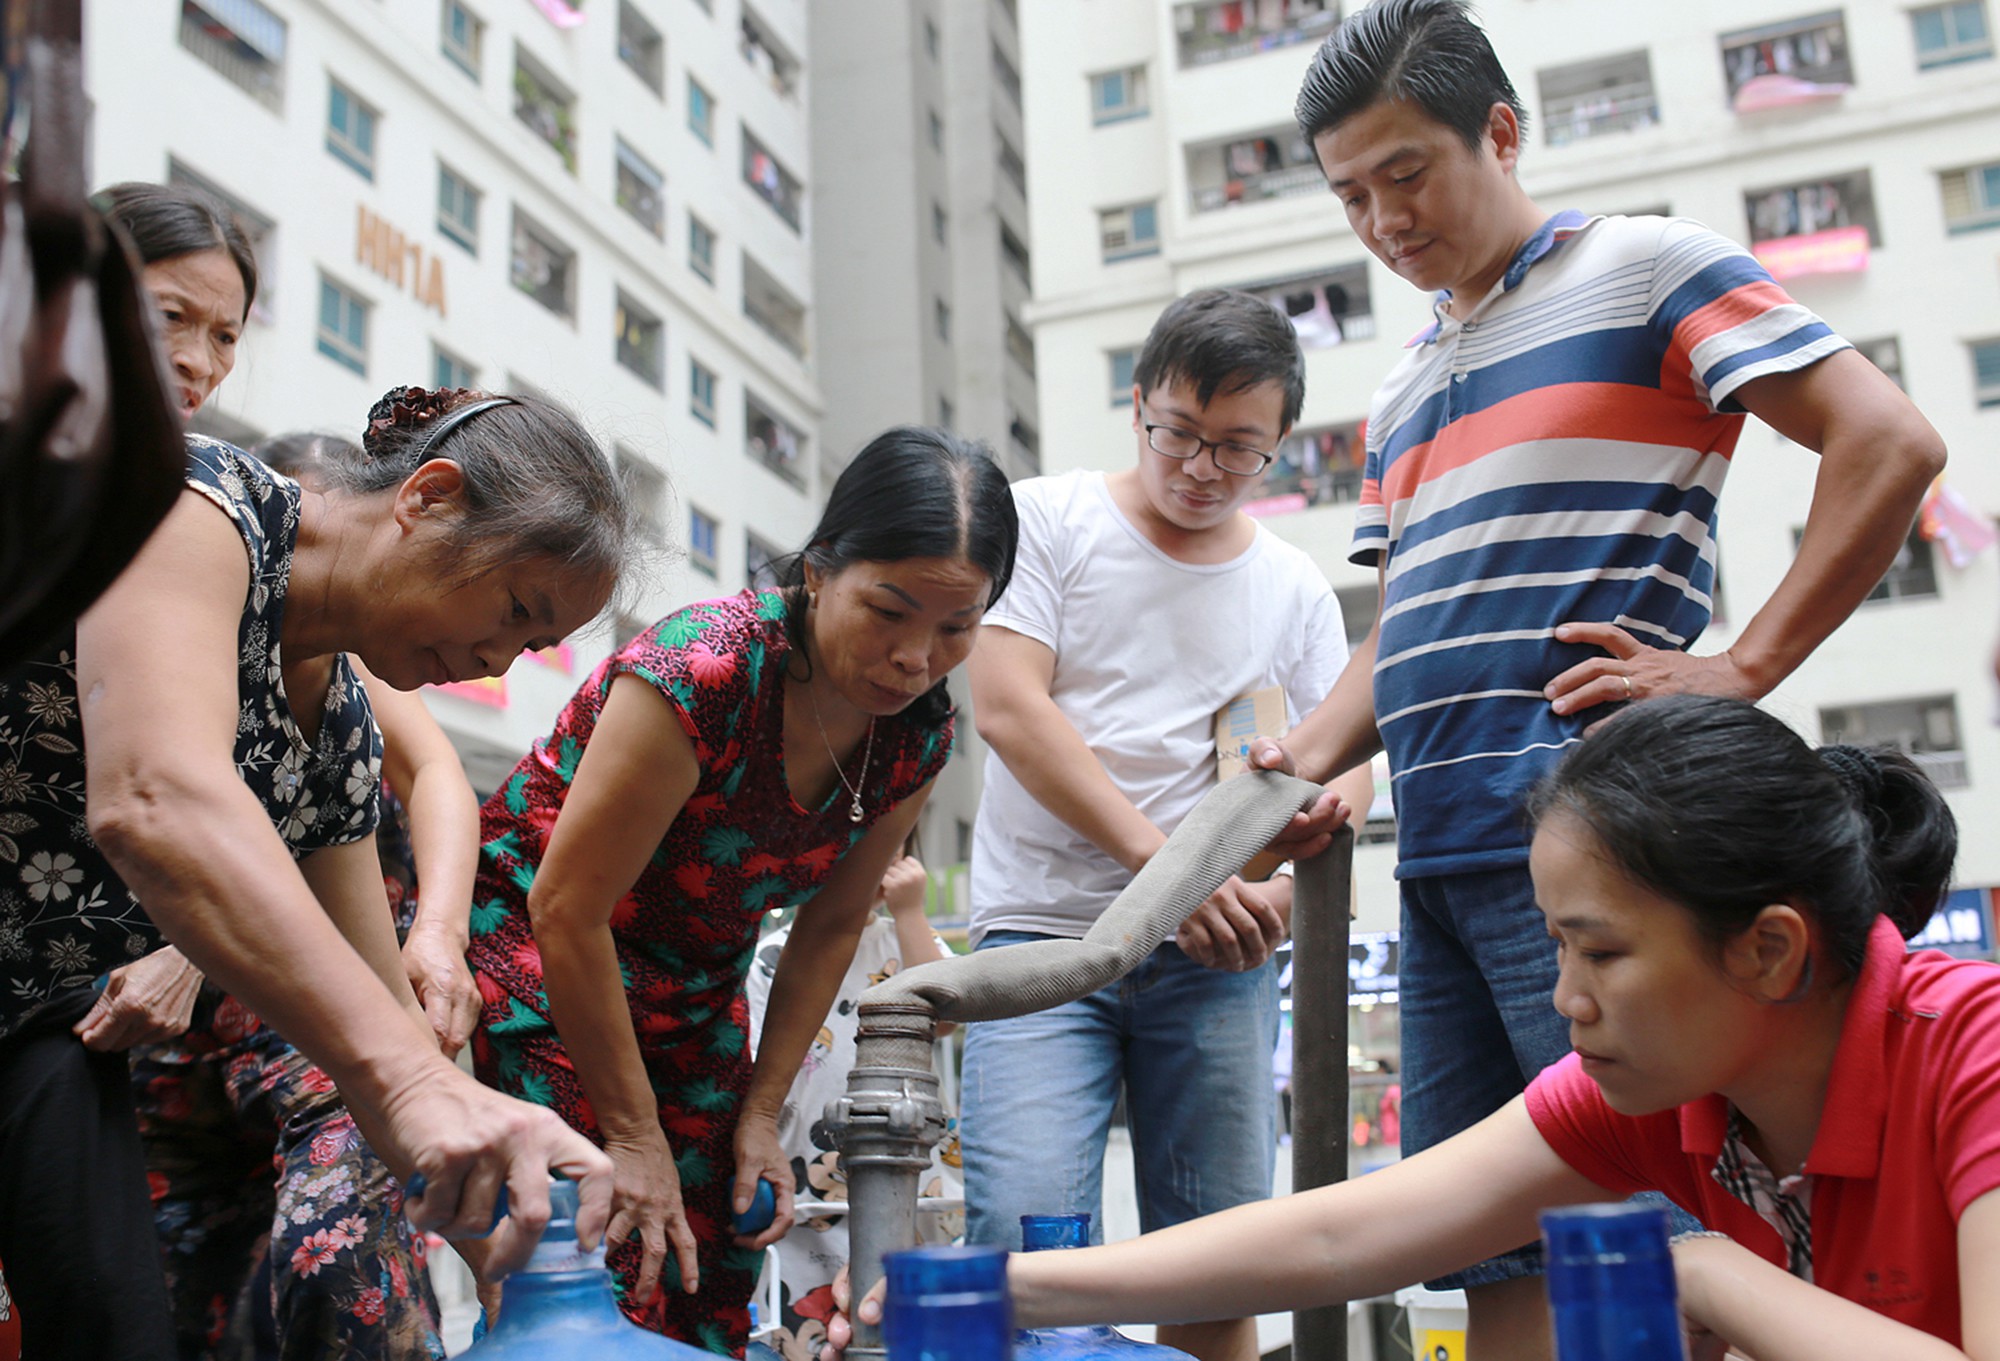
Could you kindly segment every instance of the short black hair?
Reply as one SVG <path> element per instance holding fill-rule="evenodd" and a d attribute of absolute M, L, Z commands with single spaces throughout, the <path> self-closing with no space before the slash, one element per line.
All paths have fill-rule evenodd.
<path fill-rule="evenodd" d="M 1301 88 L 1294 115 L 1307 142 L 1378 102 L 1404 99 L 1457 133 L 1469 148 L 1477 151 L 1487 129 L 1493 104 L 1509 106 L 1524 130 L 1529 116 L 1483 30 L 1474 22 L 1465 0 L 1376 0 L 1343 20 L 1320 46 Z"/>
<path fill-rule="evenodd" d="M 124 182 L 102 189 L 92 198 L 106 218 L 128 238 L 143 265 L 219 249 L 228 255 L 239 273 L 244 286 L 246 319 L 258 293 L 259 277 L 254 251 L 245 229 L 227 207 L 211 195 L 190 185 Z"/>
<path fill-rule="evenodd" d="M 1263 298 L 1238 290 L 1209 289 L 1192 292 L 1171 303 L 1155 322 L 1135 365 L 1134 380 L 1142 396 L 1175 381 L 1190 383 L 1204 408 L 1219 391 L 1242 392 L 1268 382 L 1278 382 L 1283 390 L 1283 426 L 1288 432 L 1297 421 L 1304 401 L 1304 359 L 1293 325 Z"/>

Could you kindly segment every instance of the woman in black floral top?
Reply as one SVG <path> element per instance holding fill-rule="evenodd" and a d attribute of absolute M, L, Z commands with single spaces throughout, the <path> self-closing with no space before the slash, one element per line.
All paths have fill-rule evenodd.
<path fill-rule="evenodd" d="M 569 415 L 537 399 L 396 389 L 371 414 L 366 460 L 333 470 L 327 490 L 308 494 L 225 444 L 191 438 L 187 492 L 129 569 L 67 636 L 0 680 L 0 1251 L 34 1356 L 172 1356 L 173 1350 L 123 1059 L 87 1051 L 70 1029 L 89 1009 L 93 979 L 172 937 L 197 965 L 310 1054 L 341 1086 L 372 1144 L 402 1174 L 421 1169 L 433 1187 L 412 1213 L 423 1227 L 484 1229 L 498 1184 L 508 1181 L 515 1214 L 492 1247 L 507 1262 L 522 1258 L 540 1232 L 551 1167 L 583 1176 L 590 1232 L 607 1214 L 609 1164 L 553 1118 L 480 1087 L 437 1052 L 398 959 L 372 841 L 378 737 L 343 653 L 352 652 L 395 688 L 501 673 L 519 650 L 551 643 L 596 614 L 608 596 L 631 535 L 629 510 L 604 455 Z M 176 256 L 149 261 L 144 277 L 162 306 L 169 355 L 191 411 L 221 379 L 255 285 L 254 261 L 219 230 Z"/>

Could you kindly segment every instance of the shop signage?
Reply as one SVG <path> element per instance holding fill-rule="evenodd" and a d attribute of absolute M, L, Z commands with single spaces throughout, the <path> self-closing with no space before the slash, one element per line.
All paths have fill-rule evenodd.
<path fill-rule="evenodd" d="M 357 207 L 356 261 L 399 289 L 406 288 L 419 303 L 434 308 L 442 318 L 447 312 L 442 258 L 425 250 L 420 242 L 405 235 L 363 204 Z"/>
<path fill-rule="evenodd" d="M 1753 253 L 1776 280 L 1812 275 L 1865 272 L 1869 262 L 1869 235 L 1866 226 L 1834 227 L 1809 234 L 1769 239 L 1753 244 Z"/>
<path fill-rule="evenodd" d="M 1398 1000 L 1400 953 L 1398 931 L 1354 933 L 1350 936 L 1348 965 L 1350 1005 L 1393 1004 Z"/>
<path fill-rule="evenodd" d="M 1994 958 L 1989 899 L 1996 890 L 1981 888 L 1961 888 L 1952 890 L 1925 928 L 1908 942 L 1911 949 L 1939 949 L 1961 958 L 1990 959 Z"/>

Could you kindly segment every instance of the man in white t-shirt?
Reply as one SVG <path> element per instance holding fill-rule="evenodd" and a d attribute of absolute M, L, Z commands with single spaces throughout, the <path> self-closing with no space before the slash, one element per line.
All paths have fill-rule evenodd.
<path fill-rule="evenodd" d="M 1312 560 L 1242 513 L 1303 404 L 1303 358 L 1289 322 L 1253 295 L 1209 289 L 1177 300 L 1158 319 L 1135 366 L 1135 465 L 1113 473 L 1077 472 L 1016 483 L 1021 542 L 1010 590 L 988 613 L 969 667 L 978 729 L 992 748 L 975 830 L 971 869 L 972 937 L 980 950 L 1053 936 L 1080 938 L 1217 779 L 1216 715 L 1238 698 L 1272 690 L 1289 724 L 1321 701 L 1348 657 L 1334 593 Z M 1282 875 L 1260 884 L 1233 879 L 1125 980 L 1068 1007 L 968 1028 L 962 1119 L 969 1240 L 1019 1248 L 1019 1215 L 1090 1212 L 1100 1223 L 1103 1149 L 1121 1086 L 1133 1142 L 1142 1228 L 1155 1229 L 1270 1195 L 1276 1143 L 1272 1069 L 1279 999 L 1271 952 L 1288 934 L 1291 881 Z M 1251 1361 L 1257 1355 L 1253 1320 L 1163 1327 L 1160 1339 L 1209 1361 Z M 1336 786 L 1349 806 L 1366 806 L 1366 770 L 1355 787 Z"/>

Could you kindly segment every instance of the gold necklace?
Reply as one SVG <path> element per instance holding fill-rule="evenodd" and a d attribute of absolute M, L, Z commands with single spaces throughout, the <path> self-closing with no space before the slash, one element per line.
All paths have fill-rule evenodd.
<path fill-rule="evenodd" d="M 807 685 L 816 724 L 841 784 L 851 796 L 849 815 L 850 822 L 859 824 L 866 814 L 862 803 L 861 786 L 865 781 L 872 754 L 874 716 L 870 716 L 864 751 L 864 760 L 857 781 L 849 782 L 825 729 L 813 683 L 808 680 Z"/>

